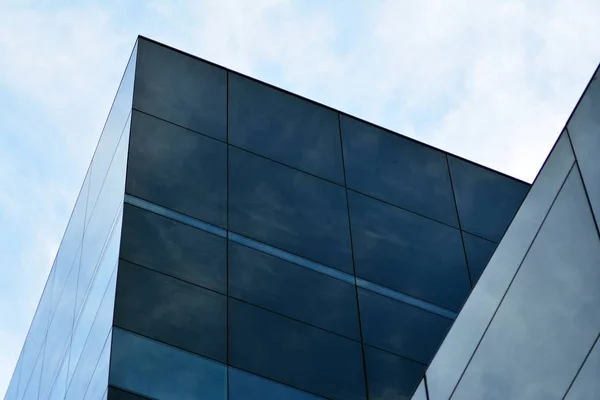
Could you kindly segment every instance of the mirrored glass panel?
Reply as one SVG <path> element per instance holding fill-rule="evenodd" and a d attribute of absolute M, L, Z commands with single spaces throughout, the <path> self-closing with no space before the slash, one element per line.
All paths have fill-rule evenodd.
<path fill-rule="evenodd" d="M 123 229 L 120 258 L 198 285 L 225 293 L 226 289 L 226 243 L 224 239 L 142 209 L 127 204 L 124 206 Z"/>
<path fill-rule="evenodd" d="M 54 278 L 54 271 L 52 271 L 43 292 L 21 352 L 18 363 L 19 375 L 17 390 L 17 398 L 21 398 L 33 373 L 38 357 L 43 358 L 44 353 L 43 344 L 46 338 L 50 321 L 55 310 L 52 306 L 51 302 L 53 294 Z M 41 372 L 41 364 L 40 366 L 40 374 Z"/>
<path fill-rule="evenodd" d="M 600 70 L 598 70 L 587 88 L 569 121 L 567 127 L 590 200 L 597 221 L 600 225 L 600 163 L 598 163 L 598 154 L 600 154 L 600 118 L 598 117 L 600 108 Z"/>
<path fill-rule="evenodd" d="M 579 175 L 575 167 L 571 172 L 542 226 L 481 343 L 458 386 L 452 399 L 496 398 L 517 399 L 544 399 L 559 398 L 564 394 L 600 331 L 600 295 L 597 284 L 600 280 L 600 243 Z"/>
<path fill-rule="evenodd" d="M 229 400 L 279 400 L 283 399 L 288 400 L 322 400 L 322 398 L 277 382 L 270 380 L 233 368 L 229 368 Z"/>
<path fill-rule="evenodd" d="M 226 361 L 226 297 L 222 295 L 121 260 L 119 266 L 114 325 L 180 348 L 224 362 Z"/>
<path fill-rule="evenodd" d="M 340 184 L 344 183 L 337 113 L 331 110 L 280 90 L 230 72 L 229 77 L 229 143 L 246 149 L 253 152 Z"/>
<path fill-rule="evenodd" d="M 350 249 L 350 240 L 345 192 L 344 188 L 238 149 L 229 148 L 229 213 L 231 230 L 254 239 L 346 272 L 352 273 L 352 259 Z"/>
<path fill-rule="evenodd" d="M 227 370 L 225 365 L 135 334 L 115 328 L 113 332 L 110 376 L 109 384 L 158 400 L 166 400 L 227 399 Z"/>
<path fill-rule="evenodd" d="M 357 275 L 373 282 L 452 310 L 458 311 L 469 293 L 470 287 L 460 231 L 442 224 L 354 192 L 348 191 L 349 198 L 354 254 Z"/>
<path fill-rule="evenodd" d="M 422 377 L 425 370 L 426 366 L 408 359 L 386 352 L 365 345 L 364 349 L 369 393 L 369 399 L 409 399 Z"/>
<path fill-rule="evenodd" d="M 49 395 L 47 400 L 60 400 L 64 399 L 67 387 L 67 378 L 68 372 L 69 354 L 70 348 L 67 348 L 67 352 L 65 354 L 61 365 L 57 375 L 54 381 Z"/>
<path fill-rule="evenodd" d="M 54 313 L 48 332 L 45 351 L 43 354 L 44 361 L 42 371 L 42 377 L 40 385 L 40 394 L 44 399 L 48 394 L 55 377 L 59 370 L 61 361 L 67 349 L 67 345 L 70 339 L 73 328 L 74 317 L 75 297 L 77 289 L 77 283 L 78 273 L 77 268 L 73 268 L 70 274 L 66 285 L 63 291 L 62 296 Z"/>
<path fill-rule="evenodd" d="M 528 194 L 501 243 L 500 243 L 477 284 L 427 371 L 429 396 L 432 400 L 447 399 L 451 393 L 474 350 L 534 237 L 575 160 L 567 137 L 563 134 L 559 139 Z"/>
<path fill-rule="evenodd" d="M 97 400 L 101 399 L 108 386 L 108 378 L 110 357 L 111 343 L 110 336 L 106 341 L 99 360 L 98 360 L 91 380 L 85 394 L 84 400 Z"/>
<path fill-rule="evenodd" d="M 27 381 L 23 383 L 22 389 L 24 393 L 22 398 L 25 400 L 30 400 L 37 399 L 39 392 L 42 371 L 43 363 L 43 353 L 45 346 L 45 341 L 42 346 L 42 351 L 37 359 L 31 375 Z"/>
<path fill-rule="evenodd" d="M 600 343 L 597 339 L 595 345 L 592 350 L 582 367 L 574 381 L 565 398 L 565 400 L 583 400 L 600 398 Z"/>
<path fill-rule="evenodd" d="M 127 67 L 123 76 L 117 93 L 106 121 L 97 146 L 94 153 L 91 165 L 88 172 L 90 181 L 89 186 L 89 192 L 86 210 L 86 224 L 90 219 L 97 202 L 113 159 L 118 145 L 123 132 L 126 127 L 128 118 L 132 109 L 133 86 L 135 77 L 137 54 L 137 43 L 130 57 Z"/>
<path fill-rule="evenodd" d="M 229 303 L 229 363 L 234 366 L 315 394 L 335 400 L 350 400 L 366 398 L 362 358 L 360 344 L 345 338 L 272 313 L 230 298 Z"/>
<path fill-rule="evenodd" d="M 403 208 L 453 226 L 458 227 L 456 212 L 448 168 L 445 154 L 422 144 L 396 134 L 389 132 L 347 116 L 341 114 L 340 119 L 343 142 L 347 184 L 348 187 L 378 198 Z"/>
<path fill-rule="evenodd" d="M 355 288 L 350 284 L 235 243 L 229 243 L 229 295 L 245 301 L 354 339 L 360 340 Z"/>
<path fill-rule="evenodd" d="M 92 281 L 91 287 L 88 293 L 83 307 L 81 312 L 77 318 L 74 329 L 70 354 L 70 363 L 75 366 L 82 352 L 93 325 L 99 309 L 118 261 L 118 251 L 121 232 L 121 213 L 119 213 L 117 220 L 114 226 L 107 246 L 102 257 L 101 262 Z"/>
<path fill-rule="evenodd" d="M 481 275 L 492 255 L 497 245 L 496 243 L 492 242 L 470 234 L 466 232 L 462 232 L 462 235 L 472 284 L 474 286 Z"/>
<path fill-rule="evenodd" d="M 116 277 L 116 273 L 113 273 L 93 324 L 86 339 L 84 347 L 78 360 L 74 359 L 75 354 L 71 354 L 71 358 L 69 363 L 68 386 L 66 400 L 81 400 L 84 396 L 96 366 L 106 342 L 110 338 L 109 334 L 112 327 Z"/>
<path fill-rule="evenodd" d="M 451 320 L 375 293 L 359 288 L 359 299 L 363 337 L 364 342 L 374 346 L 394 353 L 424 364 L 428 364 L 452 324 Z"/>
<path fill-rule="evenodd" d="M 78 315 L 92 283 L 92 279 L 97 270 L 103 263 L 103 255 L 116 261 L 118 244 L 118 240 L 110 241 L 111 233 L 119 222 L 121 217 L 121 212 L 124 196 L 126 166 L 128 154 L 128 138 L 129 128 L 126 127 L 117 148 L 108 173 L 104 182 L 95 207 L 84 235 L 82 255 L 79 272 L 75 313 Z"/>
<path fill-rule="evenodd" d="M 227 79 L 225 70 L 176 51 L 141 38 L 138 42 L 138 66 L 136 72 L 135 86 L 133 104 L 134 108 L 195 131 L 222 140 L 226 140 L 226 113 Z"/>
<path fill-rule="evenodd" d="M 448 156 L 451 175 L 461 227 L 464 230 L 492 241 L 499 242 L 528 191 L 529 187 L 526 183 L 512 179 L 467 161 L 456 158 L 452 156 Z"/>
<path fill-rule="evenodd" d="M 145 114 L 133 111 L 129 158 L 127 165 L 127 175 L 126 192 L 136 196 L 190 216 L 222 227 L 226 226 L 227 173 L 226 154 L 226 145 L 222 143 Z"/>

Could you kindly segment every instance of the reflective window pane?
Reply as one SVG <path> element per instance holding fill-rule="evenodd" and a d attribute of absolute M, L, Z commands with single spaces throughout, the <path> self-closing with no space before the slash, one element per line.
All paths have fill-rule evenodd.
<path fill-rule="evenodd" d="M 69 362 L 69 353 L 70 347 L 65 354 L 61 365 L 55 380 L 52 386 L 51 391 L 49 395 L 48 400 L 63 400 L 66 393 L 67 387 L 68 364 Z"/>
<path fill-rule="evenodd" d="M 113 273 L 86 341 L 82 352 L 78 360 L 74 359 L 75 354 L 71 354 L 71 358 L 69 364 L 69 380 L 66 400 L 81 400 L 84 396 L 93 373 L 101 354 L 107 340 L 109 340 L 113 317 L 116 277 L 116 273 Z"/>
<path fill-rule="evenodd" d="M 127 175 L 126 192 L 133 195 L 193 217 L 222 227 L 226 227 L 226 200 L 227 196 L 226 145 L 214 140 L 142 113 L 133 111 L 129 158 L 127 166 Z"/>
<path fill-rule="evenodd" d="M 235 145 L 340 184 L 344 183 L 337 113 L 328 109 L 266 85 L 238 75 L 234 73 L 229 73 L 229 142 Z"/>
<path fill-rule="evenodd" d="M 230 229 L 254 239 L 341 270 L 352 273 L 352 259 L 350 251 L 350 240 L 345 193 L 343 188 L 333 184 L 235 148 L 229 148 L 229 188 L 231 192 L 229 197 Z"/>
<path fill-rule="evenodd" d="M 443 153 L 399 135 L 385 131 L 350 117 L 340 115 L 346 171 L 347 186 L 351 188 L 428 217 L 458 227 L 456 212 L 446 157 Z"/>
<path fill-rule="evenodd" d="M 360 344 L 342 337 L 269 312 L 230 298 L 229 303 L 229 361 L 231 365 L 318 395 L 337 400 L 366 399 Z"/>
<path fill-rule="evenodd" d="M 492 255 L 497 245 L 497 244 L 465 232 L 462 232 L 466 255 L 472 284 L 475 285 L 481 275 Z"/>
<path fill-rule="evenodd" d="M 369 393 L 370 399 L 408 399 L 411 395 L 417 386 L 425 370 L 426 366 L 422 364 L 367 346 L 364 347 Z"/>
<path fill-rule="evenodd" d="M 133 88 L 136 70 L 137 50 L 137 44 L 134 48 L 121 82 L 95 151 L 89 171 L 89 192 L 86 210 L 86 223 L 89 221 L 97 205 L 101 191 L 105 184 L 105 180 L 114 157 L 117 148 L 124 130 L 127 130 L 127 121 L 131 112 L 132 104 Z"/>
<path fill-rule="evenodd" d="M 77 289 L 77 283 L 78 273 L 77 268 L 73 268 L 69 276 L 68 280 L 53 316 L 47 335 L 46 344 L 40 389 L 40 395 L 43 397 L 47 396 L 55 377 L 59 370 L 61 361 L 67 349 L 67 346 L 72 332 L 74 319 L 75 296 Z"/>
<path fill-rule="evenodd" d="M 226 243 L 224 239 L 142 209 L 127 204 L 124 206 L 123 231 L 121 245 L 121 258 L 132 262 L 198 285 L 225 293 L 226 289 Z"/>
<path fill-rule="evenodd" d="M 226 297 L 216 293 L 121 260 L 119 267 L 114 324 L 120 327 L 193 352 L 221 361 L 226 361 Z"/>
<path fill-rule="evenodd" d="M 355 288 L 349 284 L 308 269 L 235 243 L 229 243 L 229 295 L 288 316 L 360 341 Z"/>
<path fill-rule="evenodd" d="M 100 400 L 106 390 L 108 383 L 109 365 L 110 359 L 111 341 L 109 337 L 104 345 L 104 347 L 97 363 L 92 377 L 89 383 L 84 400 Z"/>
<path fill-rule="evenodd" d="M 567 127 L 579 165 L 583 179 L 585 183 L 589 198 L 598 223 L 600 224 L 600 163 L 598 163 L 598 154 L 600 154 L 600 138 L 598 134 L 600 131 L 600 118 L 598 117 L 600 108 L 600 69 L 593 78 L 569 121 Z"/>
<path fill-rule="evenodd" d="M 303 391 L 298 390 L 289 386 L 270 380 L 233 368 L 229 368 L 229 400 L 279 400 L 283 399 L 288 400 L 320 400 L 321 398 Z"/>
<path fill-rule="evenodd" d="M 600 398 L 600 342 L 597 340 L 590 354 L 584 364 L 581 370 L 577 376 L 572 386 L 566 395 L 565 400 L 583 400 Z"/>
<path fill-rule="evenodd" d="M 216 362 L 144 337 L 115 328 L 113 334 L 110 377 L 110 384 L 133 392 L 159 400 L 166 400 L 227 399 L 227 373 L 226 366 Z"/>
<path fill-rule="evenodd" d="M 359 288 L 359 299 L 363 337 L 365 343 L 372 345 L 419 362 L 424 364 L 428 364 L 452 324 L 451 320 L 375 293 Z"/>
<path fill-rule="evenodd" d="M 429 393 L 432 400 L 447 399 L 452 391 L 508 286 L 550 206 L 574 162 L 574 158 L 568 138 L 563 134 L 557 142 L 553 151 L 543 167 L 505 236 L 499 245 L 482 275 L 427 372 Z"/>
<path fill-rule="evenodd" d="M 528 191 L 529 185 L 507 177 L 464 160 L 448 156 L 449 163 L 460 222 L 462 229 L 469 232 L 493 241 L 499 242 Z"/>
<path fill-rule="evenodd" d="M 354 192 L 348 191 L 355 261 L 357 275 L 365 279 L 443 307 L 458 311 L 470 290 L 467 268 L 459 230 L 425 218 Z"/>
<path fill-rule="evenodd" d="M 21 399 L 33 372 L 38 358 L 43 357 L 44 353 L 43 345 L 47 334 L 50 321 L 55 310 L 52 306 L 51 302 L 53 294 L 54 278 L 54 271 L 52 271 L 46 284 L 31 324 L 19 358 L 19 379 L 17 391 L 17 397 Z"/>
<path fill-rule="evenodd" d="M 108 287 L 110 280 L 117 265 L 121 230 L 121 213 L 118 214 L 117 220 L 114 226 L 107 246 L 101 259 L 100 264 L 93 279 L 91 287 L 88 293 L 82 310 L 77 319 L 75 324 L 71 346 L 70 356 L 71 364 L 76 365 L 83 350 L 87 339 L 89 335 Z"/>
<path fill-rule="evenodd" d="M 32 400 L 37 399 L 39 392 L 42 371 L 43 363 L 43 353 L 45 345 L 45 341 L 42 346 L 42 351 L 37 359 L 31 375 L 27 381 L 23 383 L 23 387 L 24 395 L 23 400 Z"/>
<path fill-rule="evenodd" d="M 138 40 L 138 65 L 136 73 L 133 107 L 140 110 L 197 132 L 222 140 L 226 140 L 226 82 L 227 78 L 225 70 L 170 49 L 143 39 Z"/>
<path fill-rule="evenodd" d="M 79 313 L 89 290 L 94 275 L 99 267 L 103 262 L 103 256 L 115 260 L 117 255 L 118 239 L 110 241 L 111 233 L 120 221 L 125 187 L 125 175 L 128 153 L 128 137 L 129 129 L 126 128 L 119 143 L 104 182 L 95 207 L 84 235 L 82 255 L 78 280 L 76 304 L 76 316 Z M 107 247 L 108 243 L 112 246 Z"/>
<path fill-rule="evenodd" d="M 481 343 L 458 386 L 453 399 L 495 398 L 512 399 L 541 399 L 560 398 L 566 390 L 600 331 L 600 293 L 597 289 L 600 281 L 600 245 L 593 219 L 578 172 L 575 167 L 571 172 L 542 226 Z"/>

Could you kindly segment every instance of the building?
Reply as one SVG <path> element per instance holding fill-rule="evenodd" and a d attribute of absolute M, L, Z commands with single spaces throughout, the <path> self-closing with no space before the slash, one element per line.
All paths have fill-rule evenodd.
<path fill-rule="evenodd" d="M 573 191 L 579 177 L 564 154 L 554 156 L 568 141 L 564 133 L 531 190 L 525 183 L 318 104 L 140 37 L 136 43 L 64 236 L 10 384 L 6 399 L 332 399 L 400 399 L 429 394 L 430 400 L 444 399 L 443 389 L 457 383 L 470 355 L 485 350 L 466 321 L 489 304 L 477 299 L 491 282 L 506 288 L 521 260 L 502 261 L 502 253 L 514 258 L 534 240 L 520 231 L 537 231 L 560 188 Z M 554 223 L 573 227 L 569 234 L 586 274 L 581 299 L 573 308 L 579 317 L 571 332 L 600 330 L 594 319 L 582 321 L 597 295 L 586 291 L 598 283 L 592 269 L 597 233 L 589 206 L 579 196 L 576 211 L 583 213 Z M 593 154 L 598 145 L 591 132 L 600 126 L 590 104 L 568 123 L 579 125 L 579 137 L 569 129 L 579 163 L 584 179 L 595 182 Z M 540 313 L 542 304 L 557 300 L 534 295 L 529 308 L 513 306 L 513 312 Z M 555 245 L 552 250 L 565 261 L 572 255 L 568 247 Z M 479 382 L 483 379 L 467 372 L 458 386 Z M 562 317 L 555 308 L 546 308 L 547 319 L 559 323 Z M 496 371 L 482 359 L 476 370 L 480 375 Z M 600 186 L 587 185 L 588 197 L 600 196 Z M 463 399 L 487 389 L 464 389 Z M 465 351 L 457 356 L 455 341 L 466 343 Z M 529 346 L 530 336 L 508 343 Z M 495 339 L 508 341 L 512 336 L 500 330 Z M 558 163 L 572 172 L 547 167 Z M 551 292 L 577 297 L 552 287 Z M 502 343 L 490 348 L 502 354 Z M 575 343 L 590 348 L 592 344 L 582 340 Z M 498 325 L 511 332 L 511 324 Z M 476 291 L 462 307 L 474 286 Z"/>
<path fill-rule="evenodd" d="M 485 271 L 432 362 L 413 400 L 480 399 L 550 399 L 583 400 L 600 399 L 600 249 L 598 225 L 600 221 L 600 168 L 598 162 L 600 151 L 600 70 L 597 70 L 538 175 L 517 214 L 491 258 Z"/>

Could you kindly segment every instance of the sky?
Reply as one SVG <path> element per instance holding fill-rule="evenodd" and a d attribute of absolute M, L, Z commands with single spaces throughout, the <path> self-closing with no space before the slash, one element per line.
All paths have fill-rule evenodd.
<path fill-rule="evenodd" d="M 88 165 L 138 33 L 302 95 L 529 182 L 532 181 L 600 60 L 600 3 L 596 0 L 387 0 L 379 1 L 329 0 L 171 0 L 121 1 L 111 0 L 0 0 L 0 269 L 0 395 L 5 392 Z"/>

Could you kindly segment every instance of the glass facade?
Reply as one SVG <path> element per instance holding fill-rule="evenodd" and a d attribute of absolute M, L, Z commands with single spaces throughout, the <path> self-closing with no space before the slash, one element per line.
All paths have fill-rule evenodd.
<path fill-rule="evenodd" d="M 307 100 L 140 37 L 136 45 L 61 246 L 9 389 L 7 399 L 268 399 L 393 400 L 428 395 L 422 377 L 478 279 L 485 282 L 485 267 L 529 189 L 527 184 Z M 582 380 L 580 391 L 590 390 Z M 595 366 L 593 356 L 586 371 Z"/>
<path fill-rule="evenodd" d="M 598 227 L 598 186 L 600 171 L 594 156 L 600 148 L 600 75 L 597 71 L 568 122 L 476 286 L 428 369 L 422 384 L 427 392 L 415 391 L 414 400 L 480 399 L 600 399 L 600 354 L 598 341 L 600 330 L 600 242 Z"/>
<path fill-rule="evenodd" d="M 125 190 L 125 173 L 128 151 L 130 123 L 137 53 L 137 45 L 130 58 L 66 229 L 5 398 L 9 400 L 34 399 L 101 399 L 107 390 L 112 324 L 123 211 L 123 202 Z"/>

